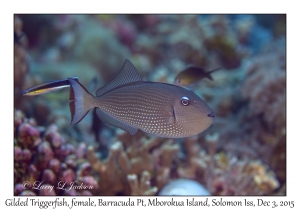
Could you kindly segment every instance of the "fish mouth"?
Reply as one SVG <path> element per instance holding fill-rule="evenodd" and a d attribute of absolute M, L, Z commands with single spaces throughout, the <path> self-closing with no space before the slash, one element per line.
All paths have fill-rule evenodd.
<path fill-rule="evenodd" d="M 213 110 L 212 112 L 210 112 L 207 116 L 211 118 L 215 118 L 215 114 Z"/>

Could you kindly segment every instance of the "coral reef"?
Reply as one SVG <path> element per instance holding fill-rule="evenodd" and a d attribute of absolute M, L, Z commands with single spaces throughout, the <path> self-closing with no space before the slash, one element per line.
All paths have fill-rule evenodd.
<path fill-rule="evenodd" d="M 246 118 L 257 118 L 261 120 L 258 122 L 250 122 L 250 125 L 259 124 L 256 132 L 253 132 L 253 138 L 257 139 L 260 143 L 260 147 L 263 146 L 267 148 L 261 150 L 261 154 L 266 153 L 271 155 L 263 157 L 263 160 L 271 166 L 278 173 L 278 177 L 282 182 L 286 178 L 284 173 L 280 172 L 286 166 L 286 71 L 285 62 L 286 58 L 285 51 L 277 47 L 281 43 L 277 43 L 269 50 L 254 58 L 249 67 L 246 75 L 248 78 L 245 82 L 243 88 L 241 89 L 242 95 L 249 103 L 248 112 Z M 270 154 L 277 154 L 275 156 Z"/>
<path fill-rule="evenodd" d="M 157 187 L 150 187 L 150 176 L 149 172 L 145 171 L 143 171 L 139 182 L 138 182 L 136 174 L 131 174 L 127 176 L 127 178 L 131 188 L 131 195 L 142 195 L 144 196 L 155 195 L 157 191 Z"/>
<path fill-rule="evenodd" d="M 187 182 L 200 184 L 212 195 L 286 195 L 286 187 L 286 22 L 286 15 L 71 15 L 36 15 L 18 14 L 14 20 L 14 172 L 14 195 L 157 195 L 177 180 L 185 179 Z M 204 100 L 216 113 L 216 120 L 209 129 L 197 136 L 181 139 L 165 139 L 149 136 L 140 130 L 133 136 L 119 129 L 104 125 L 94 112 L 88 114 L 78 125 L 70 126 L 70 113 L 68 103 L 69 89 L 33 97 L 22 96 L 22 90 L 43 82 L 77 76 L 82 84 L 92 93 L 112 79 L 120 69 L 125 58 L 135 64 L 143 80 L 158 82 L 173 83 L 176 75 L 190 65 L 195 65 L 208 69 L 223 68 L 212 75 L 213 80 L 204 79 L 190 88 Z M 171 188 L 171 195 L 175 192 L 177 188 Z M 30 185 L 24 188 L 26 180 Z M 48 189 L 55 186 L 53 190 Z"/>
<path fill-rule="evenodd" d="M 285 56 L 285 52 L 278 48 L 278 52 L 263 53 L 254 58 L 248 68 L 247 74 L 246 75 L 247 79 L 244 84 L 242 91 L 242 95 L 249 101 L 249 115 L 260 116 L 269 129 L 276 135 L 276 131 L 283 132 L 279 129 L 285 127 L 286 121 L 286 110 L 285 106 L 286 98 L 286 77 L 285 62 L 286 58 Z"/>
<path fill-rule="evenodd" d="M 280 186 L 274 174 L 269 168 L 269 167 L 263 164 L 258 160 L 241 160 L 236 157 L 227 155 L 223 152 L 215 153 L 215 146 L 217 139 L 208 139 L 210 149 L 208 154 L 197 144 L 197 138 L 188 138 L 185 143 L 187 151 L 187 159 L 186 164 L 179 168 L 178 169 L 178 173 L 180 177 L 198 180 L 201 183 L 205 183 L 209 192 L 213 195 L 268 195 Z"/>
<path fill-rule="evenodd" d="M 26 37 L 22 31 L 22 20 L 17 16 L 15 16 L 14 23 L 14 52 L 14 96 L 15 106 L 18 105 L 19 99 L 18 95 L 20 95 L 22 91 L 25 80 L 24 79 L 28 71 L 28 65 L 26 57 L 27 55 L 26 48 L 25 50 L 26 44 Z"/>
<path fill-rule="evenodd" d="M 25 118 L 23 113 L 19 111 L 15 111 L 15 126 L 14 159 L 15 195 L 67 195 L 72 192 L 79 196 L 81 192 L 58 189 L 49 190 L 49 187 L 54 186 L 59 187 L 58 183 L 66 183 L 63 189 L 69 189 L 72 182 L 77 185 L 83 184 L 93 186 L 91 193 L 98 187 L 93 177 L 91 177 L 91 167 L 86 159 L 86 150 L 82 152 L 82 147 L 86 147 L 84 143 L 82 143 L 75 149 L 74 145 L 67 142 L 63 136 L 59 133 L 56 125 L 52 125 L 47 128 L 41 127 L 37 127 L 34 120 Z"/>
<path fill-rule="evenodd" d="M 115 141 L 110 147 L 109 156 L 104 160 L 100 160 L 92 145 L 86 149 L 85 143 L 81 143 L 76 147 L 70 144 L 59 134 L 55 125 L 49 126 L 41 135 L 34 122 L 24 118 L 20 111 L 16 111 L 15 116 L 16 133 L 14 150 L 15 172 L 15 195 L 31 194 L 46 195 L 155 195 L 159 189 L 164 189 L 159 195 L 171 193 L 180 195 L 192 193 L 204 195 L 208 195 L 203 188 L 199 193 L 199 186 L 194 186 L 189 190 L 181 187 L 181 181 L 177 183 L 169 180 L 177 178 L 184 178 L 195 180 L 204 184 L 212 195 L 263 195 L 271 193 L 278 188 L 279 184 L 272 171 L 258 160 L 240 160 L 235 157 L 229 157 L 223 153 L 215 153 L 218 136 L 206 136 L 210 149 L 208 153 L 199 146 L 197 138 L 187 138 L 184 143 L 185 152 L 180 149 L 179 143 L 170 139 L 163 140 L 159 138 L 148 138 L 139 132 L 136 136 L 140 139 L 134 143 L 130 135 L 123 131 L 118 132 L 119 141 Z M 68 190 L 75 184 L 79 186 L 89 186 L 90 190 Z M 182 164 L 176 167 L 180 153 L 184 153 Z M 21 183 L 30 182 L 31 189 L 26 189 Z M 62 189 L 49 190 L 50 186 L 57 186 Z M 43 188 L 39 189 L 40 182 L 36 180 L 41 180 Z M 184 182 L 196 185 L 190 180 Z"/>
<path fill-rule="evenodd" d="M 171 176 L 171 172 L 172 164 L 174 161 L 175 156 L 179 149 L 178 145 L 174 144 L 170 141 L 162 142 L 160 138 L 156 138 L 146 139 L 145 137 L 134 143 L 129 145 L 125 144 L 132 139 L 127 133 L 119 134 L 119 138 L 125 141 L 124 145 L 119 141 L 114 142 L 110 149 L 108 158 L 102 161 L 98 158 L 93 148 L 89 146 L 88 153 L 88 158 L 94 170 L 98 172 L 99 178 L 99 194 L 112 195 L 121 193 L 130 194 L 129 183 L 133 191 L 136 191 L 137 185 L 132 181 L 140 177 L 142 185 L 146 175 L 144 171 L 153 176 L 151 181 L 155 186 L 159 188 L 166 184 Z M 115 165 L 114 168 L 110 166 Z"/>

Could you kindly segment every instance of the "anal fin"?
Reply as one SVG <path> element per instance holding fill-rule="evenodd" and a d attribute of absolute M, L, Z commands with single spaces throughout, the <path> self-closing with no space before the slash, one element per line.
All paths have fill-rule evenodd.
<path fill-rule="evenodd" d="M 132 135 L 134 135 L 138 130 L 139 129 L 135 127 L 121 121 L 115 118 L 109 114 L 98 108 L 96 108 L 96 113 L 97 115 L 103 122 L 108 124 L 122 129 L 128 132 Z"/>

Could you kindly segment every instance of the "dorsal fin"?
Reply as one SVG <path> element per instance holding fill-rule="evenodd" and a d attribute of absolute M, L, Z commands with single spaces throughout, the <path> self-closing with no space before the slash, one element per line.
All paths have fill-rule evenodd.
<path fill-rule="evenodd" d="M 142 81 L 142 80 L 137 70 L 131 62 L 127 59 L 126 59 L 120 71 L 116 77 L 110 82 L 108 84 L 101 88 L 96 91 L 96 96 L 100 96 L 113 89 L 119 86 L 130 83 L 138 81 Z"/>

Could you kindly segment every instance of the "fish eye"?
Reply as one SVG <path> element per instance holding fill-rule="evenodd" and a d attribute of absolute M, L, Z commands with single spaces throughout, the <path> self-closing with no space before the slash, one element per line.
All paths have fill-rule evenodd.
<path fill-rule="evenodd" d="M 184 107 L 185 106 L 189 105 L 189 98 L 185 96 L 184 95 L 181 99 L 181 103 Z"/>

